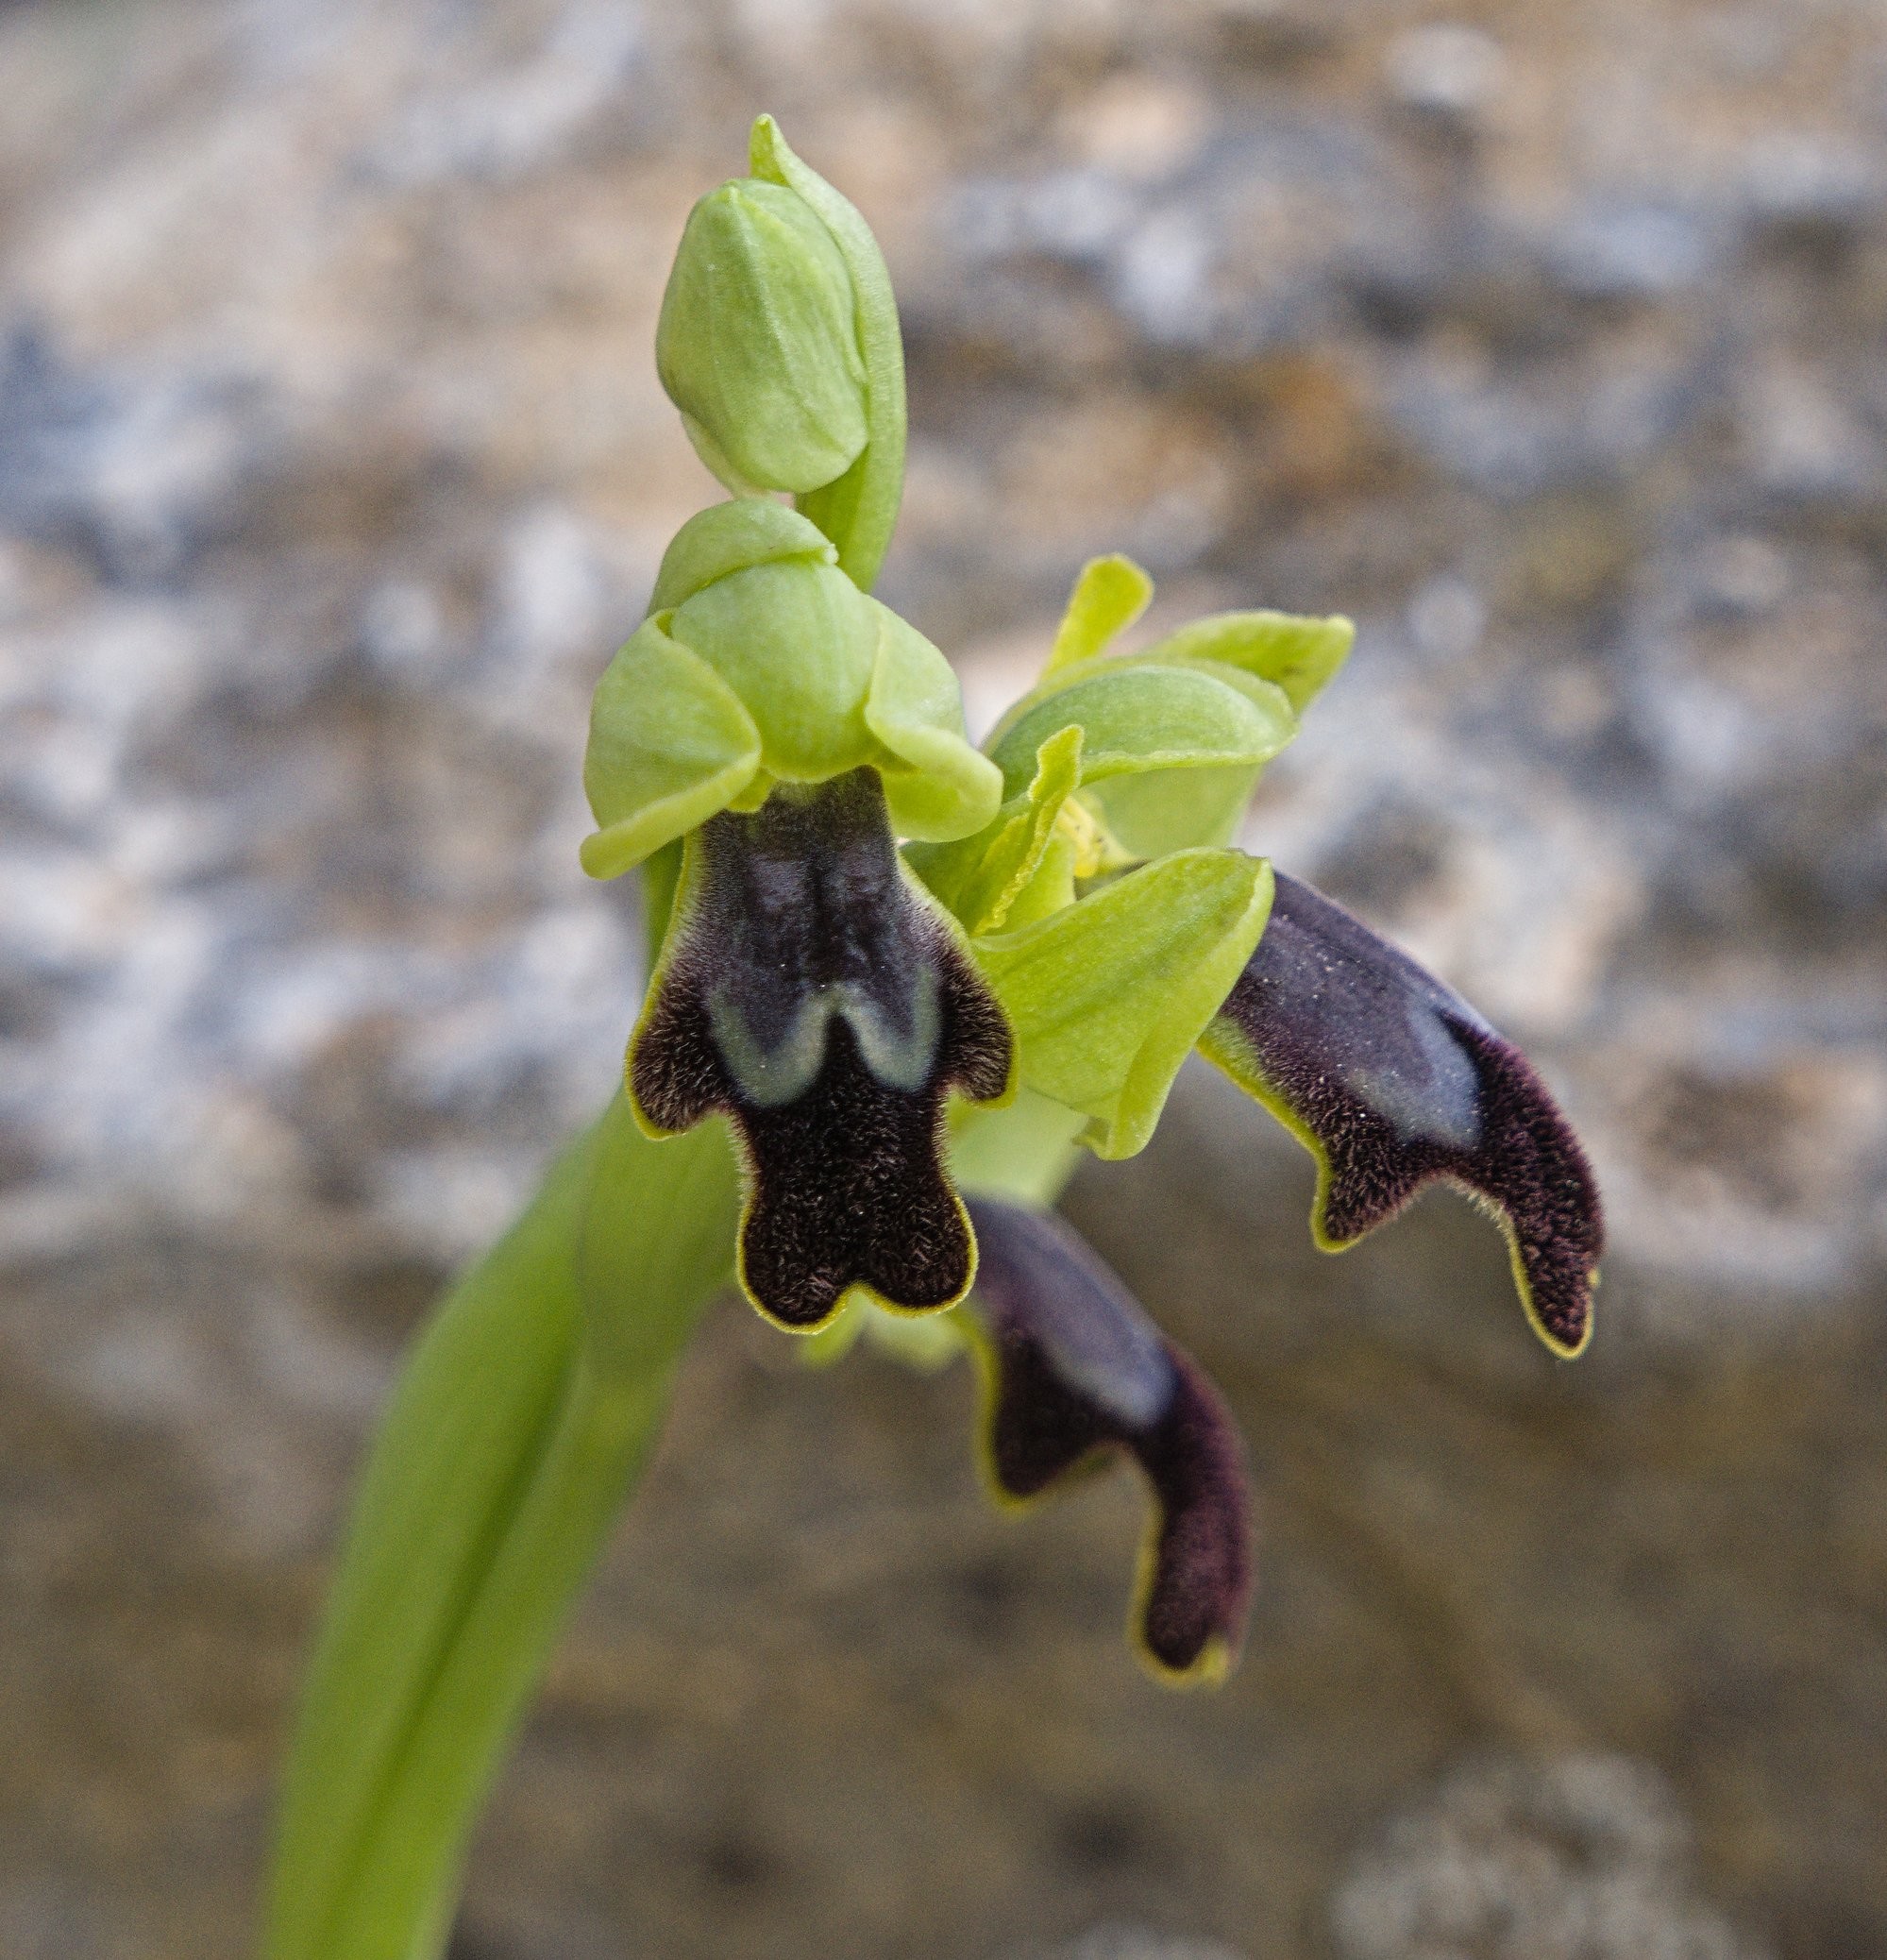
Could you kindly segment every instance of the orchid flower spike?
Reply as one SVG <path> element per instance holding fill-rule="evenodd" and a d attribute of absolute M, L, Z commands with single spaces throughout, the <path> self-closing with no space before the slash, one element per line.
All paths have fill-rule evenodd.
<path fill-rule="evenodd" d="M 1027 1500 L 1098 1450 L 1126 1453 L 1147 1476 L 1156 1511 L 1134 1613 L 1137 1644 L 1164 1678 L 1216 1679 L 1236 1651 L 1250 1587 L 1248 1509 L 1237 1433 L 1217 1393 L 1046 1207 L 1077 1141 L 1104 1159 L 1131 1157 L 1151 1138 L 1180 1064 L 1196 1048 L 1282 1120 L 1316 1157 L 1315 1242 L 1332 1251 L 1355 1242 L 1438 1178 L 1466 1189 L 1506 1233 L 1522 1305 L 1551 1351 L 1571 1358 L 1588 1342 L 1602 1219 L 1581 1147 L 1528 1062 L 1462 999 L 1339 906 L 1235 845 L 1254 785 L 1351 650 L 1351 622 L 1245 610 L 1200 620 L 1138 651 L 1115 651 L 1153 589 L 1130 560 L 1104 557 L 1083 570 L 1036 685 L 973 749 L 950 666 L 923 635 L 867 592 L 896 515 L 903 442 L 902 374 L 888 279 L 863 220 L 761 120 L 751 176 L 705 197 L 689 219 L 661 317 L 659 370 L 702 457 L 735 495 L 685 523 L 664 559 L 647 617 L 598 685 L 584 779 L 598 825 L 581 856 L 596 877 L 644 866 L 656 962 L 628 1051 L 627 1097 L 644 1135 L 670 1138 L 718 1113 L 738 1135 L 746 1174 L 735 1272 L 754 1307 L 830 1357 L 862 1329 L 931 1359 L 967 1343 L 983 1359 L 988 1480 L 1004 1500 Z"/>

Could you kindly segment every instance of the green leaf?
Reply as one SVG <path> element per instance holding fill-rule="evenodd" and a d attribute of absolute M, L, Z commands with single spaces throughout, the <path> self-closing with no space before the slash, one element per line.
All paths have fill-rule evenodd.
<path fill-rule="evenodd" d="M 1149 659 L 1201 658 L 1236 667 L 1280 687 L 1300 716 L 1342 665 L 1356 638 L 1354 623 L 1345 617 L 1308 617 L 1257 609 L 1212 616 L 1182 628 L 1146 651 Z"/>
<path fill-rule="evenodd" d="M 796 505 L 838 546 L 840 566 L 866 591 L 874 582 L 893 532 L 902 491 L 906 424 L 903 358 L 897 309 L 889 274 L 873 235 L 856 208 L 794 155 L 771 116 L 761 115 L 752 127 L 750 148 L 752 174 L 795 191 L 825 224 L 849 269 L 852 280 L 859 350 L 866 375 L 868 442 L 854 464 L 834 482 L 798 497 Z"/>
<path fill-rule="evenodd" d="M 1121 632 L 1142 615 L 1154 593 L 1153 580 L 1137 563 L 1121 554 L 1115 554 L 1088 561 L 1077 577 L 1044 669 L 1044 676 L 1096 656 Z"/>
<path fill-rule="evenodd" d="M 737 1179 L 724 1129 L 713 1124 L 670 1145 L 642 1139 L 620 1095 L 598 1124 L 564 1155 L 524 1217 L 454 1289 L 416 1345 L 368 1456 L 306 1688 L 283 1787 L 269 1903 L 266 1960 L 432 1960 L 445 1948 L 467 1834 L 547 1657 L 666 1409 L 675 1360 L 702 1306 L 731 1271 Z"/>
<path fill-rule="evenodd" d="M 940 651 L 898 615 L 868 599 L 877 617 L 881 638 L 865 708 L 866 724 L 895 761 L 881 769 L 892 822 L 901 836 L 927 841 L 947 841 L 981 833 L 995 817 L 1002 796 L 1000 770 L 969 742 L 965 731 L 959 683 Z"/>
<path fill-rule="evenodd" d="M 1037 925 L 976 942 L 977 956 L 1002 1003 L 1018 1040 L 1022 1084 L 1091 1118 L 1084 1140 L 1104 1158 L 1131 1157 L 1150 1139 L 1178 1067 L 1218 1011 L 1258 940 L 1272 901 L 1270 865 L 1228 850 L 1180 852 L 1120 878 Z"/>
<path fill-rule="evenodd" d="M 580 847 L 583 870 L 594 878 L 613 878 L 714 815 L 752 780 L 761 763 L 761 738 L 753 719 L 734 691 L 698 655 L 667 634 L 659 619 L 650 619 L 619 650 L 599 683 L 593 701 L 584 785 L 598 829 Z"/>

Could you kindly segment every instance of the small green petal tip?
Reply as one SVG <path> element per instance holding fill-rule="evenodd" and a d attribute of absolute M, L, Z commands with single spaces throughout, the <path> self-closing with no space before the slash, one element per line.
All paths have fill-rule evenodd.
<path fill-rule="evenodd" d="M 1141 566 L 1121 553 L 1090 560 L 1077 578 L 1044 669 L 1045 675 L 1101 654 L 1117 635 L 1140 617 L 1153 598 L 1154 582 Z"/>

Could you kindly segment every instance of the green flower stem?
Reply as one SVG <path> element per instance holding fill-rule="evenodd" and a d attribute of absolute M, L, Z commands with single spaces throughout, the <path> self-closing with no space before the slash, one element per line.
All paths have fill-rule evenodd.
<path fill-rule="evenodd" d="M 738 1184 L 725 1127 L 716 1122 L 659 1146 L 641 1137 L 622 1097 L 564 1156 L 521 1220 L 455 1288 L 416 1347 L 368 1458 L 310 1678 L 284 1785 L 265 1951 L 270 1960 L 434 1960 L 446 1940 L 469 1830 L 559 1631 L 659 1428 L 679 1354 L 703 1306 L 730 1274 Z"/>
<path fill-rule="evenodd" d="M 455 1287 L 416 1345 L 368 1457 L 309 1680 L 283 1787 L 265 1950 L 267 1960 L 437 1960 L 448 1937 L 469 1833 L 569 1613 L 659 1429 L 679 1357 L 703 1306 L 730 1275 L 739 1181 L 725 1125 L 716 1120 L 660 1144 L 642 1136 L 620 1095 L 595 1125 L 567 1149 L 519 1222 Z M 1051 1202 L 1072 1163 L 1079 1117 L 1025 1092 L 1011 1109 L 969 1113 L 952 1141 L 965 1186 L 1036 1204 Z"/>

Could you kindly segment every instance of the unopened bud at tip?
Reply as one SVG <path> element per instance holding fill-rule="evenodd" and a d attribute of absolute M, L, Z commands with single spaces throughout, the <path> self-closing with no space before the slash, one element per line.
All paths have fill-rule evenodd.
<path fill-rule="evenodd" d="M 657 333 L 657 370 L 704 463 L 732 489 L 804 493 L 831 483 L 848 469 L 868 442 L 868 392 L 851 271 L 826 225 L 796 191 L 756 178 L 734 179 L 697 202 L 687 223 L 664 298 Z"/>

